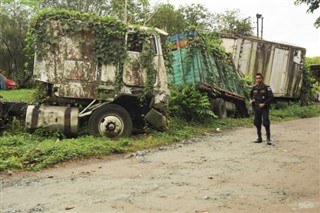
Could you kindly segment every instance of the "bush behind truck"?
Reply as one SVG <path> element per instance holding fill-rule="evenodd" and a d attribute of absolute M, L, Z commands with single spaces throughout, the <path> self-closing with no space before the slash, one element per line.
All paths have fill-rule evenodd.
<path fill-rule="evenodd" d="M 25 116 L 26 129 L 33 130 L 39 127 L 43 127 L 53 130 L 60 129 L 67 135 L 77 135 L 80 126 L 87 123 L 90 134 L 104 137 L 115 138 L 130 135 L 134 129 L 142 129 L 146 120 L 154 127 L 158 129 L 167 129 L 167 119 L 165 115 L 168 107 L 168 89 L 167 76 L 161 49 L 160 36 L 167 36 L 164 31 L 142 27 L 129 26 L 111 17 L 99 17 L 95 15 L 61 10 L 45 10 L 39 14 L 32 20 L 28 38 L 29 48 L 35 48 L 34 70 L 33 74 L 36 81 L 43 83 L 45 89 L 43 97 L 38 104 L 29 105 L 25 103 L 5 102 L 0 103 L 1 122 L 5 123 L 12 116 Z"/>

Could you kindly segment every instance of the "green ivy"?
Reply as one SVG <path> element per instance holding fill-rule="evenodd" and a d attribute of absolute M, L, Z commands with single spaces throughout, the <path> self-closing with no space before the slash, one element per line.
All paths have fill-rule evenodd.
<path fill-rule="evenodd" d="M 161 40 L 162 46 L 163 56 L 167 73 L 172 74 L 173 72 L 173 55 L 171 49 L 172 51 L 172 48 L 173 44 L 171 44 L 165 40 L 163 40 L 165 39 Z"/>
<path fill-rule="evenodd" d="M 125 39 L 125 34 L 129 28 L 124 23 L 112 17 L 100 17 L 94 14 L 63 10 L 45 9 L 36 15 L 31 21 L 26 40 L 27 42 L 27 50 L 32 50 L 35 46 L 35 50 L 40 58 L 44 56 L 49 51 L 54 51 L 58 43 L 58 36 L 68 35 L 69 36 L 76 36 L 91 31 L 94 37 L 93 46 L 93 50 L 94 58 L 97 63 L 118 65 L 119 63 L 123 63 L 126 54 Z M 52 24 L 52 21 L 57 21 L 57 23 L 63 30 L 59 30 L 59 35 L 53 31 L 52 27 L 48 27 Z M 86 44 L 87 41 L 84 36 L 80 43 Z"/>
<path fill-rule="evenodd" d="M 313 92 L 312 88 L 313 88 L 316 81 L 315 80 L 311 74 L 310 65 L 311 64 L 305 64 L 303 71 L 303 80 L 301 89 L 300 100 L 301 105 L 303 105 L 303 106 L 312 104 L 315 98 L 315 94 L 313 94 Z"/>
<path fill-rule="evenodd" d="M 230 54 L 226 53 L 224 47 L 221 45 L 222 41 L 219 33 L 215 31 L 209 32 L 204 32 L 198 31 L 194 28 L 190 28 L 189 32 L 190 36 L 188 36 L 188 46 L 189 50 L 187 56 L 185 60 L 187 68 L 186 70 L 191 70 L 191 67 L 193 67 L 194 60 L 196 54 L 201 54 L 203 59 L 201 62 L 207 71 L 212 71 L 212 73 L 208 73 L 208 77 L 212 80 L 211 81 L 221 85 L 231 91 L 237 93 L 241 95 L 245 95 L 245 84 L 240 79 L 236 70 L 234 66 L 232 57 Z M 214 65 L 211 63 L 215 63 L 220 78 L 216 78 L 212 70 Z M 212 60 L 209 59 L 212 58 Z"/>

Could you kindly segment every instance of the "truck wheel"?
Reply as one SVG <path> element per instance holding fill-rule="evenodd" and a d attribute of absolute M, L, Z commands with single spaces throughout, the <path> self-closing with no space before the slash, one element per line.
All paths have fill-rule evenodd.
<path fill-rule="evenodd" d="M 226 104 L 224 100 L 220 98 L 217 98 L 214 102 L 214 112 L 221 120 L 221 118 L 225 118 L 227 117 L 227 113 Z"/>
<path fill-rule="evenodd" d="M 112 104 L 108 104 L 94 111 L 92 115 L 90 116 L 88 126 L 90 135 L 109 137 L 107 138 L 112 138 L 127 137 L 131 135 L 132 129 L 132 120 L 129 114 L 125 109 L 118 105 Z"/>

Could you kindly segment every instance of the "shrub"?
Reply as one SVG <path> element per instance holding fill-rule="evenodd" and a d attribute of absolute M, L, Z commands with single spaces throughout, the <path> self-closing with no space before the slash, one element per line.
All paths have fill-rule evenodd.
<path fill-rule="evenodd" d="M 207 120 L 215 117 L 214 113 L 210 110 L 211 106 L 208 96 L 205 94 L 201 93 L 195 85 L 185 85 L 181 87 L 173 86 L 170 89 L 171 97 L 170 95 L 169 106 L 170 106 L 169 111 L 172 116 L 183 118 L 187 121 L 197 121 L 203 122 Z"/>

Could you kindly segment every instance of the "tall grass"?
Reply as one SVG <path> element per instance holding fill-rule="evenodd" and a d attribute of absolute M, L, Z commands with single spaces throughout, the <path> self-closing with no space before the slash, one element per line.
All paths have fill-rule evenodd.
<path fill-rule="evenodd" d="M 320 115 L 320 106 L 319 104 L 315 104 L 307 106 L 302 106 L 298 104 L 292 104 L 283 109 L 277 110 L 276 109 L 272 110 L 271 109 L 270 116 L 271 120 L 278 121 L 283 121 L 296 119 L 303 118 L 307 118 L 311 117 L 318 116 Z"/>

